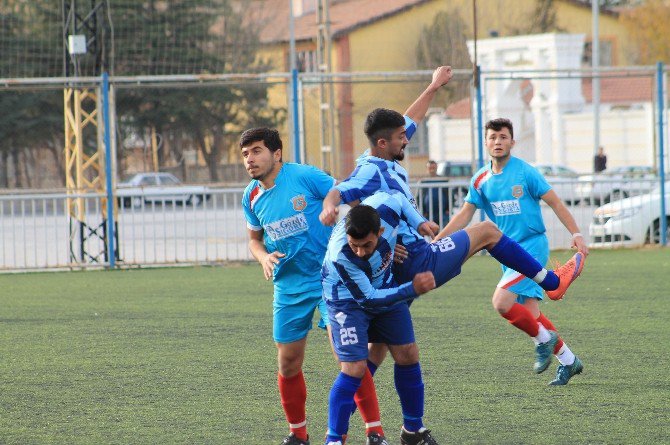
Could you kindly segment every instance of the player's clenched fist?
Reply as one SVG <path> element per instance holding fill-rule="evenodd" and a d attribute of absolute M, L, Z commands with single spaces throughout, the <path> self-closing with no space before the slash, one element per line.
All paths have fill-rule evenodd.
<path fill-rule="evenodd" d="M 337 221 L 337 217 L 339 210 L 337 206 L 327 205 L 324 201 L 323 209 L 319 217 L 321 223 L 326 226 L 330 226 L 334 225 Z"/>
<path fill-rule="evenodd" d="M 451 66 L 440 66 L 433 72 L 432 81 L 431 83 L 438 88 L 445 85 L 449 82 L 453 75 Z"/>
<path fill-rule="evenodd" d="M 429 272 L 423 272 L 416 274 L 413 280 L 413 285 L 416 293 L 419 295 L 423 294 L 435 288 L 436 286 L 435 280 L 434 276 L 432 272 L 428 271 Z"/>

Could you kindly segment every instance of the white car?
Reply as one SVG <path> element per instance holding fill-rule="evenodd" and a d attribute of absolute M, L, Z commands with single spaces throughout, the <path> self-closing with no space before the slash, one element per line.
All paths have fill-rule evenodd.
<path fill-rule="evenodd" d="M 575 189 L 578 183 L 579 174 L 571 168 L 560 165 L 554 165 L 541 164 L 533 166 L 545 177 L 559 197 L 565 202 L 569 204 L 575 203 L 579 201 L 575 193 Z"/>
<path fill-rule="evenodd" d="M 649 166 L 625 166 L 604 171 L 600 173 L 592 175 L 586 175 L 579 178 L 580 182 L 575 189 L 576 197 L 581 201 L 598 205 L 648 192 L 654 187 L 657 177 L 653 168 Z"/>
<path fill-rule="evenodd" d="M 169 203 L 197 205 L 207 200 L 211 194 L 207 187 L 199 185 L 185 185 L 176 177 L 169 173 L 157 172 L 149 172 L 147 173 L 137 173 L 125 181 L 121 182 L 117 185 L 117 195 L 119 204 L 125 207 L 138 207 L 145 203 L 158 203 L 162 204 Z"/>
<path fill-rule="evenodd" d="M 660 184 L 650 193 L 620 200 L 611 202 L 596 209 L 589 230 L 592 246 L 597 247 L 626 246 L 636 246 L 648 243 L 659 243 L 661 222 L 660 216 L 661 207 Z M 665 182 L 665 203 L 666 235 L 670 238 L 670 213 L 670 181 Z"/>

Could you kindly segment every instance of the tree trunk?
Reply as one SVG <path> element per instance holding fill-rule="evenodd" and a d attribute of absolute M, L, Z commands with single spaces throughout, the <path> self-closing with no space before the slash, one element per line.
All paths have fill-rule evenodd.
<path fill-rule="evenodd" d="M 209 148 L 208 152 L 205 138 L 199 128 L 196 132 L 196 140 L 208 168 L 209 176 L 211 182 L 219 182 L 218 170 L 217 169 L 218 165 L 216 153 L 219 151 L 216 147 L 216 134 L 214 143 Z"/>
<path fill-rule="evenodd" d="M 0 168 L 0 187 L 5 188 L 9 187 L 8 181 L 9 175 L 9 166 L 8 161 L 9 153 L 7 150 L 3 150 L 1 156 L 2 161 L 2 165 Z"/>
<path fill-rule="evenodd" d="M 13 148 L 12 150 L 13 172 L 15 181 L 14 186 L 16 188 L 23 188 L 23 183 L 21 175 L 21 165 L 19 155 L 21 154 L 17 148 Z"/>
<path fill-rule="evenodd" d="M 31 172 L 31 166 L 33 171 L 35 166 L 35 159 L 31 148 L 26 147 L 22 152 L 23 167 L 23 171 L 27 188 L 33 188 L 33 184 Z"/>
<path fill-rule="evenodd" d="M 210 178 L 211 182 L 219 182 L 221 178 L 220 179 L 219 172 L 219 166 L 221 162 L 222 156 L 223 151 L 225 146 L 225 139 L 222 131 L 222 127 L 217 127 L 214 131 L 214 136 L 210 156 L 210 162 L 208 163 L 210 174 Z"/>
<path fill-rule="evenodd" d="M 59 180 L 61 185 L 64 187 L 66 183 L 65 169 L 64 162 L 64 152 L 63 141 L 57 138 L 53 138 L 52 142 L 47 144 L 47 148 L 52 154 L 54 159 Z"/>

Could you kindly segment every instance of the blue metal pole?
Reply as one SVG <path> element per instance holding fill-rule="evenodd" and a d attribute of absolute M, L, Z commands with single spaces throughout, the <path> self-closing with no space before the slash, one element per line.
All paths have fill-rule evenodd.
<path fill-rule="evenodd" d="M 291 70 L 292 108 L 293 138 L 294 148 L 294 162 L 301 163 L 300 134 L 298 96 L 299 89 L 298 80 L 298 70 L 294 68 Z"/>
<path fill-rule="evenodd" d="M 660 241 L 663 246 L 667 245 L 667 227 L 665 197 L 665 175 L 664 138 L 664 127 L 663 123 L 664 109 L 664 65 L 662 62 L 657 62 L 657 89 L 658 115 L 659 167 L 661 203 L 660 224 Z"/>
<path fill-rule="evenodd" d="M 105 161 L 106 190 L 107 200 L 107 239 L 109 263 L 110 270 L 115 267 L 115 248 L 114 241 L 115 237 L 114 208 L 114 199 L 112 185 L 112 152 L 110 132 L 109 109 L 109 80 L 107 71 L 102 73 L 102 100 L 104 127 Z"/>

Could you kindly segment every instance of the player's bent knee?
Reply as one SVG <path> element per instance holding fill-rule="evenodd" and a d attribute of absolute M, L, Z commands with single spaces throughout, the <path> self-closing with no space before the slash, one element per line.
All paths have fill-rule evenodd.
<path fill-rule="evenodd" d="M 361 360 L 360 361 L 350 362 L 341 362 L 341 371 L 345 374 L 353 377 L 360 378 L 364 376 L 367 369 L 367 360 Z"/>
<path fill-rule="evenodd" d="M 417 343 L 412 343 L 404 345 L 389 345 L 389 349 L 394 359 L 395 363 L 405 366 L 414 364 L 419 362 L 419 349 Z"/>
<path fill-rule="evenodd" d="M 388 349 L 387 345 L 382 343 L 368 343 L 368 359 L 373 363 L 378 366 L 383 362 L 386 356 Z"/>
<path fill-rule="evenodd" d="M 498 313 L 502 315 L 506 313 L 511 309 L 514 304 L 516 300 L 516 295 L 510 292 L 506 291 L 503 292 L 499 287 L 494 294 L 492 298 L 492 304 L 494 308 Z"/>

